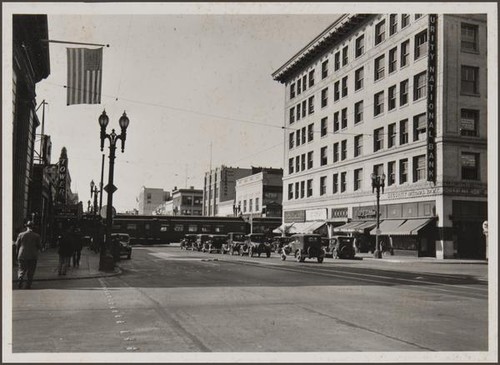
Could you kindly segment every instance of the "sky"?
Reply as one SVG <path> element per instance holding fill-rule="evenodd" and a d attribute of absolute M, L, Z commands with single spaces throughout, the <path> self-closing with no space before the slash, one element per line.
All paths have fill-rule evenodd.
<path fill-rule="evenodd" d="M 138 207 L 136 200 L 142 186 L 171 190 L 175 187 L 193 186 L 202 189 L 204 172 L 221 165 L 245 167 L 258 166 L 283 168 L 283 154 L 284 86 L 271 78 L 271 74 L 335 20 L 339 16 L 333 13 L 316 15 L 174 14 L 148 15 L 48 15 L 49 39 L 111 45 L 104 48 L 102 102 L 96 105 L 66 105 L 66 47 L 80 47 L 56 43 L 50 43 L 51 75 L 37 85 L 37 102 L 46 101 L 44 128 L 52 141 L 52 163 L 56 163 L 63 146 L 67 149 L 72 192 L 77 192 L 85 208 L 90 197 L 90 181 L 99 182 L 102 154 L 106 153 L 104 186 L 107 182 L 109 142 L 105 143 L 104 152 L 100 151 L 98 118 L 104 108 L 110 119 L 107 132 L 114 128 L 119 132 L 118 120 L 125 110 L 130 120 L 124 154 L 118 148 L 114 172 L 115 185 L 119 188 L 113 195 L 115 209 L 120 212 Z M 41 121 L 43 111 L 40 107 L 38 114 Z"/>

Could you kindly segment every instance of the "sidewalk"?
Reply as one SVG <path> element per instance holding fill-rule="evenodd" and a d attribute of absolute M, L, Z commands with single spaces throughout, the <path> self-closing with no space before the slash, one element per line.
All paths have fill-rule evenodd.
<path fill-rule="evenodd" d="M 114 272 L 105 272 L 99 271 L 99 261 L 100 257 L 99 253 L 95 253 L 87 247 L 84 247 L 81 252 L 80 267 L 69 267 L 65 276 L 58 276 L 58 267 L 59 257 L 57 253 L 57 248 L 51 248 L 39 254 L 35 275 L 33 281 L 58 280 L 80 279 L 113 276 L 120 274 L 121 270 L 115 266 Z M 17 264 L 13 267 L 12 276 L 13 282 L 17 282 Z"/>
<path fill-rule="evenodd" d="M 381 259 L 375 258 L 372 253 L 356 253 L 356 257 L 361 258 L 364 260 L 372 260 L 381 262 L 396 263 L 425 263 L 448 264 L 482 264 L 487 265 L 489 261 L 485 260 L 465 259 L 439 259 L 432 257 L 422 257 L 399 255 L 388 255 L 384 254 Z"/>

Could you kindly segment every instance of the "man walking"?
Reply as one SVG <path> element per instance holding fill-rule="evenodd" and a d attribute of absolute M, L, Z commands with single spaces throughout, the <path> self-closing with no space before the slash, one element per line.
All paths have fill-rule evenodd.
<path fill-rule="evenodd" d="M 18 288 L 22 289 L 25 275 L 27 276 L 27 282 L 25 288 L 30 290 L 36 268 L 39 250 L 41 249 L 41 240 L 39 235 L 33 231 L 33 222 L 29 221 L 26 224 L 26 231 L 19 234 L 16 242 L 16 246 L 18 263 Z"/>

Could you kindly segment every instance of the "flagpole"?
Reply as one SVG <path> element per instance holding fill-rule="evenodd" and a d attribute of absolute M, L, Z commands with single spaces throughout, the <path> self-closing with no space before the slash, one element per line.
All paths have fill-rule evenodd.
<path fill-rule="evenodd" d="M 63 41 L 55 40 L 41 39 L 42 42 L 60 43 L 67 44 L 87 45 L 93 46 L 110 47 L 110 45 L 108 44 L 101 44 L 87 43 L 79 42 Z"/>

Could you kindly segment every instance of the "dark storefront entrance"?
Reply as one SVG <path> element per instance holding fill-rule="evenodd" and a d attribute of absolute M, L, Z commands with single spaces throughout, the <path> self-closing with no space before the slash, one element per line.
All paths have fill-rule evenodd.
<path fill-rule="evenodd" d="M 482 224 L 487 218 L 487 202 L 461 201 L 453 201 L 453 215 L 452 217 L 454 232 L 456 236 L 457 252 L 459 258 L 482 259 L 486 259 L 486 239 L 483 233 Z"/>

